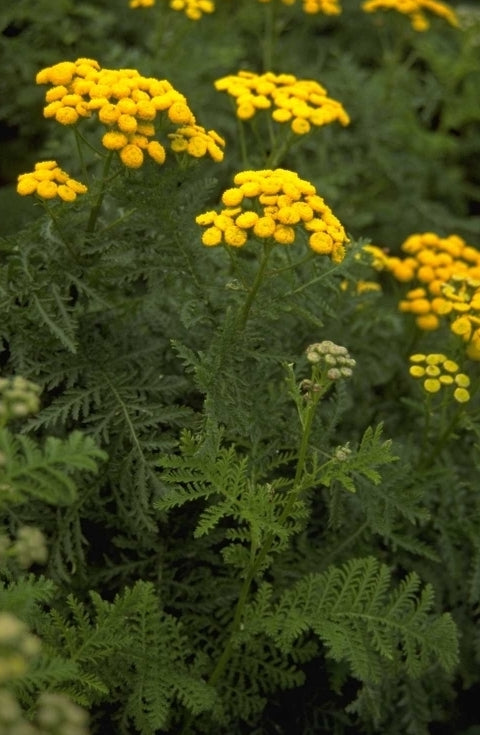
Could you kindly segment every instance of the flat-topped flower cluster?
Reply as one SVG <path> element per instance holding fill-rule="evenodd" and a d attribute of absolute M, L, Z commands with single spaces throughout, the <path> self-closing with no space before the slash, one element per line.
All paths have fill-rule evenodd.
<path fill-rule="evenodd" d="M 430 23 L 428 16 L 425 11 L 445 20 L 452 26 L 458 26 L 459 22 L 455 11 L 444 2 L 437 0 L 366 0 L 362 5 L 364 12 L 374 12 L 378 10 L 394 10 L 408 16 L 414 30 L 421 32 L 428 30 Z"/>
<path fill-rule="evenodd" d="M 198 20 L 205 14 L 213 13 L 215 9 L 215 3 L 211 0 L 169 0 L 169 7 L 174 10 L 183 12 L 189 20 Z M 129 0 L 129 6 L 132 8 L 140 8 L 153 7 L 155 4 L 155 0 Z"/>
<path fill-rule="evenodd" d="M 337 15 L 341 13 L 341 9 L 339 0 L 302 0 L 302 8 L 305 13 L 310 14 L 315 14 L 322 13 L 326 15 Z M 297 0 L 280 0 L 285 5 L 294 5 Z M 264 3 L 271 2 L 271 0 L 259 0 L 259 2 Z"/>
<path fill-rule="evenodd" d="M 416 324 L 421 330 L 430 331 L 438 329 L 446 318 L 449 322 L 451 331 L 462 338 L 466 345 L 466 353 L 471 359 L 480 360 L 480 251 L 466 243 L 464 239 L 454 234 L 444 237 L 432 232 L 413 234 L 402 244 L 401 249 L 408 256 L 402 259 L 396 256 L 389 256 L 376 246 L 367 246 L 363 249 L 372 256 L 374 268 L 389 270 L 399 282 L 410 283 L 415 287 L 409 289 L 399 303 L 399 309 L 414 316 Z"/>
<path fill-rule="evenodd" d="M 293 74 L 277 74 L 270 72 L 259 74 L 249 71 L 240 71 L 235 75 L 228 75 L 215 81 L 215 88 L 219 91 L 225 91 L 235 99 L 237 117 L 242 120 L 249 120 L 262 110 L 272 110 L 271 118 L 278 123 L 289 123 L 292 131 L 299 135 L 307 134 L 313 126 L 322 126 L 335 121 L 345 126 L 349 124 L 350 119 L 341 103 L 329 97 L 326 89 L 314 80 L 297 79 Z"/>
<path fill-rule="evenodd" d="M 65 61 L 43 69 L 37 74 L 36 83 L 52 85 L 45 95 L 44 117 L 56 119 L 61 125 L 74 125 L 81 119 L 96 114 L 99 121 L 108 128 L 102 138 L 102 144 L 106 149 L 117 151 L 123 164 L 130 168 L 138 168 L 143 164 L 145 153 L 158 164 L 163 164 L 166 157 L 165 146 L 156 139 L 158 117 L 162 128 L 170 127 L 171 148 L 175 151 L 184 151 L 189 155 L 197 158 L 208 155 L 215 161 L 222 161 L 225 140 L 213 130 L 207 131 L 197 123 L 184 95 L 175 89 L 169 81 L 143 76 L 135 69 L 105 69 L 95 59 L 79 58 L 75 62 Z"/>
<path fill-rule="evenodd" d="M 54 160 L 36 162 L 33 172 L 19 174 L 17 184 L 17 193 L 23 196 L 35 194 L 42 199 L 48 200 L 57 197 L 67 202 L 71 202 L 75 200 L 78 194 L 86 193 L 87 189 L 86 185 L 72 178 L 69 174 L 62 170 Z"/>
<path fill-rule="evenodd" d="M 418 353 L 410 356 L 410 361 L 412 364 L 409 370 L 411 376 L 422 380 L 424 390 L 428 393 L 438 393 L 441 389 L 448 388 L 453 389 L 453 396 L 456 401 L 460 403 L 464 403 L 470 400 L 470 392 L 467 390 L 470 385 L 470 378 L 464 373 L 460 371 L 459 365 L 455 361 L 450 359 L 443 353 L 432 353 L 428 354 Z"/>
<path fill-rule="evenodd" d="M 283 169 L 243 171 L 236 174 L 233 181 L 235 186 L 224 191 L 222 197 L 225 208 L 219 212 L 212 210 L 197 216 L 196 223 L 207 228 L 202 235 L 203 245 L 216 246 L 223 243 L 235 247 L 242 247 L 251 238 L 287 245 L 293 244 L 300 229 L 307 233 L 310 247 L 316 253 L 330 256 L 333 262 L 341 262 L 345 255 L 345 246 L 348 241 L 343 226 L 324 201 L 317 193 L 313 184 L 302 179 L 294 172 Z"/>

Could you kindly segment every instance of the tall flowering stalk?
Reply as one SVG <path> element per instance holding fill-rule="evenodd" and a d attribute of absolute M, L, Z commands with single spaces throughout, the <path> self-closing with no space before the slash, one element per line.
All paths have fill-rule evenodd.
<path fill-rule="evenodd" d="M 286 494 L 284 504 L 278 520 L 280 525 L 288 524 L 293 509 L 301 494 L 306 488 L 308 452 L 314 420 L 321 400 L 337 381 L 351 378 L 356 363 L 345 346 L 336 344 L 329 340 L 307 346 L 305 353 L 311 369 L 310 377 L 302 381 L 297 385 L 292 365 L 288 365 L 288 379 L 292 396 L 296 402 L 301 428 L 301 434 L 294 476 L 290 487 Z M 225 647 L 208 681 L 209 685 L 214 686 L 218 683 L 233 653 L 235 637 L 241 629 L 242 621 L 253 583 L 257 576 L 266 566 L 275 541 L 273 534 L 269 534 L 253 556 L 241 588 L 231 624 L 230 634 Z"/>

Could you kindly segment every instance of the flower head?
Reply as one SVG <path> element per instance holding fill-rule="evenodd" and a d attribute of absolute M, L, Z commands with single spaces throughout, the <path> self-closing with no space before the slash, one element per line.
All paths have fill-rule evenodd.
<path fill-rule="evenodd" d="M 19 174 L 17 181 L 17 193 L 23 196 L 27 196 L 31 194 L 35 194 L 42 199 L 53 199 L 57 197 L 67 202 L 71 202 L 75 200 L 78 194 L 82 194 L 87 191 L 87 187 L 80 182 L 72 178 L 58 166 L 56 161 L 43 161 L 35 164 L 34 171 L 29 173 Z"/>
<path fill-rule="evenodd" d="M 451 26 L 458 26 L 459 22 L 455 11 L 446 3 L 439 0 L 364 0 L 362 7 L 365 12 L 375 12 L 378 10 L 388 10 L 393 9 L 409 17 L 413 29 L 419 32 L 425 31 L 430 27 L 430 23 L 425 11 L 429 12 L 436 16 L 445 19 Z"/>
<path fill-rule="evenodd" d="M 234 185 L 223 192 L 222 203 L 226 206 L 219 212 L 212 210 L 197 216 L 196 223 L 205 228 L 202 238 L 203 245 L 214 246 L 223 243 L 237 247 L 242 246 L 251 238 L 287 245 L 294 243 L 298 231 L 302 230 L 309 238 L 309 245 L 314 252 L 327 255 L 335 262 L 341 262 L 345 254 L 345 246 L 348 241 L 344 228 L 310 182 L 300 179 L 296 173 L 283 169 L 244 171 L 235 174 Z"/>

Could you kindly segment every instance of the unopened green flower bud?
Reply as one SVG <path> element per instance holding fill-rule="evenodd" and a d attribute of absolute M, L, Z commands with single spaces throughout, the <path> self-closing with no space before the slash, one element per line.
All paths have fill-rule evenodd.
<path fill-rule="evenodd" d="M 0 725 L 14 724 L 21 716 L 21 710 L 17 701 L 12 693 L 5 689 L 0 689 Z M 2 732 L 1 728 L 0 732 Z"/>
<path fill-rule="evenodd" d="M 339 379 L 343 376 L 338 368 L 330 368 L 327 372 L 327 376 L 330 380 L 334 381 Z"/>
<path fill-rule="evenodd" d="M 41 530 L 35 527 L 25 526 L 19 529 L 17 539 L 12 548 L 20 566 L 24 568 L 28 568 L 34 563 L 42 564 L 46 562 L 48 555 L 45 538 Z"/>
<path fill-rule="evenodd" d="M 15 642 L 24 635 L 27 629 L 25 624 L 14 615 L 8 612 L 0 612 L 0 644 L 10 644 Z"/>
<path fill-rule="evenodd" d="M 345 444 L 345 445 L 337 447 L 334 454 L 335 458 L 339 461 L 346 461 L 350 456 L 352 452 L 348 444 L 349 443 Z"/>

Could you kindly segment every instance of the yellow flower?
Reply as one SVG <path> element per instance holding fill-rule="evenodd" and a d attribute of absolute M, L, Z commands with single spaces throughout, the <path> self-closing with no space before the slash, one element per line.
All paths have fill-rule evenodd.
<path fill-rule="evenodd" d="M 469 400 L 470 395 L 467 389 L 470 384 L 470 378 L 464 373 L 459 372 L 459 365 L 442 353 L 431 353 L 427 355 L 419 353 L 410 356 L 410 362 L 415 363 L 409 367 L 409 374 L 415 378 L 423 378 L 427 376 L 422 385 L 427 393 L 437 393 L 444 387 L 452 386 L 454 389 L 453 396 L 455 400 L 462 403 Z"/>
<path fill-rule="evenodd" d="M 23 196 L 35 194 L 43 199 L 52 199 L 57 196 L 64 201 L 71 202 L 76 199 L 77 194 L 87 192 L 87 186 L 71 178 L 66 172 L 59 168 L 55 160 L 36 162 L 33 172 L 19 175 L 17 185 L 17 193 Z"/>
<path fill-rule="evenodd" d="M 207 246 L 216 246 L 220 244 L 222 240 L 223 235 L 221 230 L 216 227 L 210 227 L 202 233 L 202 243 Z"/>
<path fill-rule="evenodd" d="M 412 26 L 417 31 L 422 32 L 428 29 L 430 25 L 429 21 L 424 11 L 428 11 L 437 16 L 444 19 L 452 26 L 458 26 L 459 22 L 456 13 L 446 3 L 439 0 L 365 0 L 362 5 L 364 12 L 375 12 L 378 10 L 390 10 L 392 9 L 409 16 Z"/>
<path fill-rule="evenodd" d="M 456 388 L 454 391 L 454 397 L 457 402 L 464 403 L 469 401 L 470 399 L 470 395 L 469 391 L 463 388 Z"/>
<path fill-rule="evenodd" d="M 135 169 L 141 167 L 144 158 L 142 150 L 137 146 L 132 144 L 128 144 L 120 150 L 120 158 L 124 165 L 130 168 Z"/>
<path fill-rule="evenodd" d="M 126 166 L 137 168 L 143 160 L 142 150 L 147 150 L 151 158 L 158 163 L 164 163 L 165 148 L 160 142 L 152 140 L 156 132 L 154 122 L 157 115 L 165 114 L 169 123 L 185 126 L 173 133 L 172 149 L 177 152 L 184 151 L 197 158 L 209 155 L 216 163 L 223 159 L 224 139 L 213 130 L 207 131 L 197 124 L 184 95 L 174 89 L 170 82 L 142 76 L 136 69 L 105 69 L 94 59 L 80 58 L 73 62 L 64 62 L 41 70 L 37 75 L 37 83 L 54 85 L 46 93 L 43 115 L 47 118 L 54 118 L 63 125 L 73 125 L 83 118 L 97 114 L 99 122 L 109 127 L 101 140 L 106 149 L 121 151 L 126 148 L 120 158 Z M 210 12 L 214 5 L 208 0 L 196 0 L 195 8 L 203 12 Z M 26 189 L 27 185 L 23 184 L 21 189 Z M 192 8 L 190 0 L 187 5 Z"/>
<path fill-rule="evenodd" d="M 17 193 L 22 196 L 26 196 L 34 193 L 37 189 L 38 182 L 32 175 L 28 174 L 20 175 L 17 185 Z"/>
<path fill-rule="evenodd" d="M 310 131 L 312 126 L 321 126 L 337 121 L 344 125 L 349 124 L 350 120 L 341 103 L 328 97 L 327 90 L 314 80 L 297 79 L 294 75 L 269 72 L 259 75 L 253 72 L 240 70 L 237 75 L 230 75 L 216 80 L 214 84 L 217 91 L 224 91 L 235 98 L 237 117 L 242 120 L 251 119 L 260 110 L 270 109 L 272 119 L 281 124 L 289 121 L 292 131 L 298 135 L 305 135 Z"/>
<path fill-rule="evenodd" d="M 238 247 L 245 244 L 250 236 L 262 240 L 269 240 L 281 244 L 288 245 L 294 242 L 299 228 L 308 233 L 313 230 L 309 242 L 311 248 L 316 252 L 330 255 L 334 262 L 341 262 L 345 255 L 346 234 L 340 222 L 333 214 L 322 198 L 317 195 L 315 188 L 310 182 L 300 179 L 296 173 L 283 169 L 247 171 L 238 172 L 234 177 L 234 186 L 225 190 L 222 195 L 222 203 L 227 207 L 215 215 L 210 212 L 198 216 L 195 221 L 202 226 L 214 225 L 223 235 L 224 243 Z M 219 244 L 218 233 L 208 232 L 208 244 Z M 318 216 L 314 218 L 314 211 Z"/>
<path fill-rule="evenodd" d="M 128 139 L 126 135 L 118 131 L 111 131 L 104 134 L 102 138 L 102 143 L 104 147 L 110 150 L 119 150 L 125 147 L 128 143 Z"/>
<path fill-rule="evenodd" d="M 192 113 L 187 104 L 183 102 L 175 102 L 169 107 L 168 112 L 168 116 L 171 122 L 175 124 L 186 125 L 191 125 L 195 124 L 195 119 Z"/>
<path fill-rule="evenodd" d="M 337 15 L 342 11 L 338 0 L 302 0 L 302 9 L 307 14 L 316 14 L 321 13 L 327 15 Z M 284 5 L 290 6 L 295 4 L 296 0 L 282 0 Z M 259 2 L 264 3 L 270 2 L 272 0 L 259 0 Z"/>
<path fill-rule="evenodd" d="M 147 151 L 151 158 L 157 163 L 161 165 L 164 163 L 166 156 L 165 148 L 157 141 L 151 141 L 147 147 Z"/>

